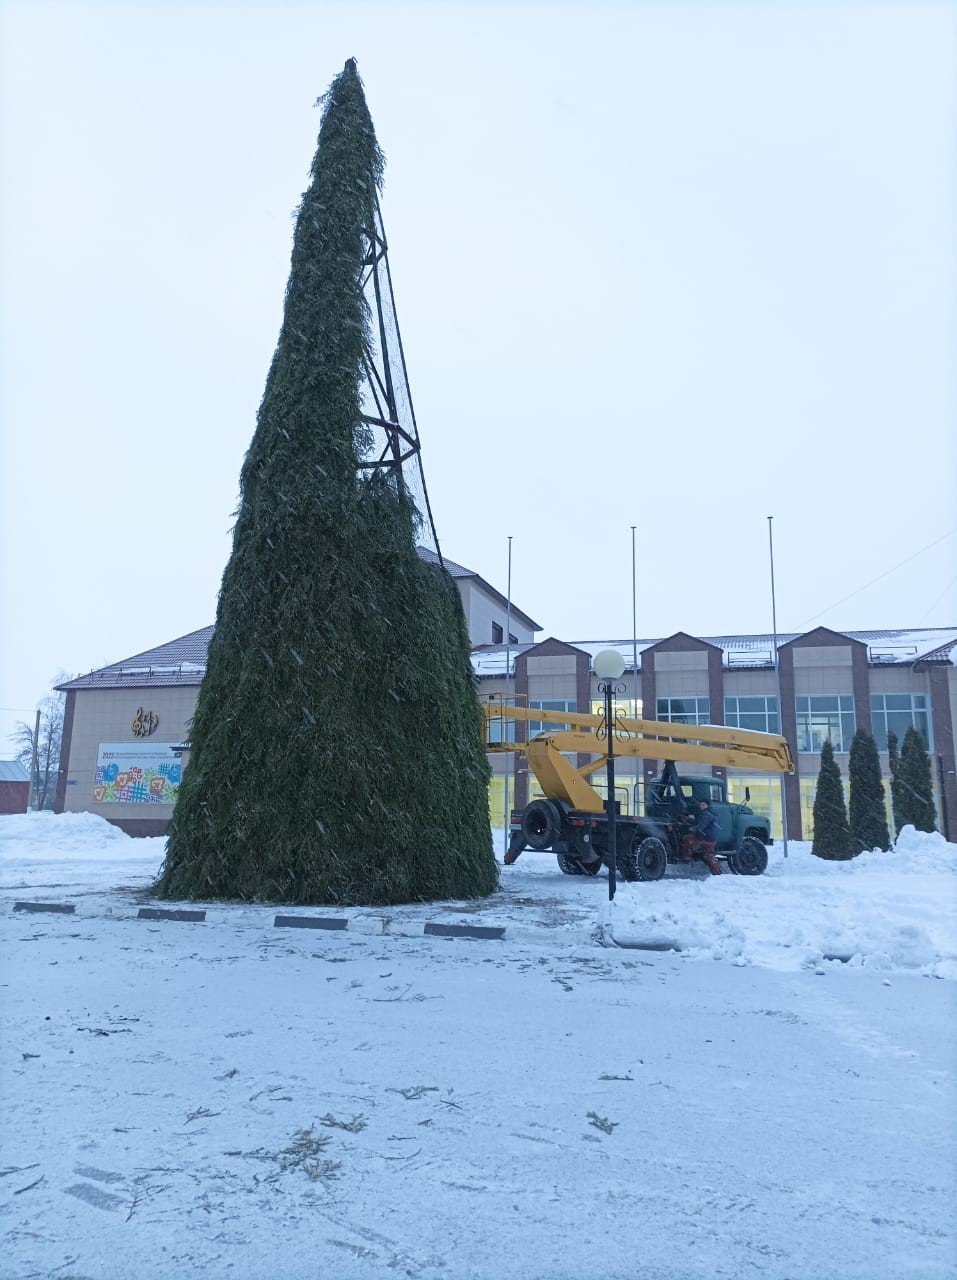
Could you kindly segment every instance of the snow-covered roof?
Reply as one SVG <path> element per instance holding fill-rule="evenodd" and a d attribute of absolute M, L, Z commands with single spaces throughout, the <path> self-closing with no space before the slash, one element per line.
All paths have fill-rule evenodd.
<path fill-rule="evenodd" d="M 97 688 L 160 687 L 199 685 L 205 672 L 208 647 L 214 630 L 214 626 L 208 626 L 164 644 L 57 686 L 61 690 L 71 690 Z"/>
<path fill-rule="evenodd" d="M 458 564 L 444 555 L 440 558 L 435 552 L 425 546 L 417 546 L 416 550 L 419 557 L 424 562 L 437 565 L 441 563 L 454 579 L 477 577 L 476 572 Z"/>
<path fill-rule="evenodd" d="M 142 653 L 57 686 L 61 690 L 101 688 L 186 686 L 200 684 L 205 670 L 207 650 L 214 628 L 208 626 Z M 844 632 L 839 633 L 867 645 L 868 660 L 873 666 L 912 665 L 917 662 L 952 664 L 957 660 L 957 628 L 932 628 Z M 723 665 L 728 670 L 772 668 L 773 642 L 772 634 L 698 637 L 722 651 Z M 513 675 L 515 658 L 538 644 L 489 645 L 474 648 L 471 657 L 473 671 L 478 679 L 502 677 L 507 669 Z M 661 642 L 662 637 L 654 639 L 608 639 L 567 642 L 573 647 L 585 651 L 592 658 L 604 648 L 617 648 L 625 660 L 625 671 L 634 670 L 634 655 L 637 648 L 639 670 L 642 651 Z M 779 647 L 807 633 L 778 633 Z"/>
<path fill-rule="evenodd" d="M 872 666 L 911 665 L 917 662 L 954 663 L 957 659 L 957 628 L 933 628 L 860 631 L 851 631 L 838 633 L 866 645 L 868 661 Z M 769 633 L 756 635 L 704 636 L 698 638 L 722 651 L 722 665 L 728 670 L 773 668 L 774 636 Z M 515 657 L 537 646 L 525 644 L 512 647 L 487 645 L 472 652 L 472 668 L 478 678 L 502 677 L 505 673 L 507 653 L 510 674 L 514 673 Z M 619 639 L 567 641 L 573 647 L 585 651 L 593 658 L 602 648 L 618 649 L 625 662 L 625 671 L 634 670 L 634 656 L 637 649 L 639 671 L 642 651 L 660 643 L 666 636 L 652 639 Z M 778 648 L 808 633 L 778 633 Z"/>
<path fill-rule="evenodd" d="M 200 684 L 205 672 L 207 651 L 214 630 L 214 626 L 208 626 L 169 642 L 56 686 L 60 690 L 103 688 L 183 686 Z M 454 579 L 472 579 L 505 606 L 507 600 L 475 572 L 443 556 L 441 562 Z M 513 615 L 533 631 L 541 630 L 541 626 L 513 604 L 511 608 Z M 441 563 L 437 554 L 424 546 L 417 546 L 416 551 L 422 561 L 436 565 Z"/>
<path fill-rule="evenodd" d="M 16 760 L 0 760 L 0 782 L 29 783 L 29 774 L 22 764 Z"/>
<path fill-rule="evenodd" d="M 472 579 L 504 608 L 509 609 L 510 613 L 532 632 L 541 631 L 541 626 L 515 605 L 514 601 L 510 601 L 476 572 L 458 564 L 443 555 L 440 561 L 454 579 Z M 440 564 L 439 556 L 424 546 L 416 546 L 416 552 L 425 563 Z"/>
<path fill-rule="evenodd" d="M 922 654 L 921 661 L 928 663 L 957 664 L 957 655 L 955 651 L 957 647 L 957 636 L 946 641 L 938 647 Z"/>

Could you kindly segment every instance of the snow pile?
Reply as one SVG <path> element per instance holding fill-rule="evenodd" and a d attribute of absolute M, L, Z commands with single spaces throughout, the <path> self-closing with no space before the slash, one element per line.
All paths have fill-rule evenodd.
<path fill-rule="evenodd" d="M 165 838 L 133 838 L 97 815 L 89 812 L 54 814 L 44 812 L 0 816 L 0 865 L 31 862 L 147 860 L 154 865 L 161 857 Z"/>
<path fill-rule="evenodd" d="M 832 862 L 813 856 L 810 842 L 788 842 L 788 860 L 783 859 L 782 846 L 776 845 L 769 851 L 771 859 L 766 875 L 789 875 L 797 864 L 803 877 L 817 874 L 831 878 L 838 876 L 871 876 L 879 870 L 890 871 L 895 878 L 906 878 L 914 874 L 931 873 L 957 874 L 957 845 L 948 843 L 939 832 L 919 832 L 912 825 L 902 828 L 891 852 L 874 849 L 847 861 Z"/>
<path fill-rule="evenodd" d="M 668 942 L 681 951 L 704 958 L 785 970 L 841 963 L 881 971 L 909 970 L 957 980 L 957 845 L 947 843 L 939 833 L 921 833 L 908 826 L 902 832 L 892 853 L 874 850 L 847 862 L 830 862 L 812 856 L 809 842 L 789 842 L 789 859 L 775 846 L 767 872 L 763 877 L 735 877 L 620 885 L 611 916 L 613 938 L 621 946 L 662 945 Z"/>

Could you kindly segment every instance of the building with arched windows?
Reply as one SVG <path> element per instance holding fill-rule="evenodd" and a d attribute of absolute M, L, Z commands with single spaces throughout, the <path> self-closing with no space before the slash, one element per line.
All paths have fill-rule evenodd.
<path fill-rule="evenodd" d="M 727 779 L 730 798 L 743 801 L 748 788 L 752 807 L 770 817 L 775 836 L 783 831 L 782 808 L 786 803 L 790 837 L 811 839 L 813 805 L 823 743 L 830 738 L 842 774 L 846 776 L 850 745 L 857 728 L 873 733 L 881 756 L 883 776 L 888 779 L 887 734 L 893 731 L 900 741 L 911 725 L 921 732 L 931 754 L 938 825 L 949 837 L 957 807 L 953 726 L 957 717 L 957 629 L 904 629 L 841 633 L 821 627 L 804 634 L 778 635 L 778 671 L 770 634 L 697 637 L 679 631 L 665 639 L 567 642 L 551 638 L 507 652 L 502 646 L 483 646 L 472 653 L 481 699 L 509 697 L 522 705 L 551 710 L 601 710 L 596 680 L 590 659 L 602 648 L 618 648 L 626 662 L 619 703 L 623 715 L 682 724 L 716 724 L 785 735 L 798 768 L 781 783 L 781 778 L 714 766 L 712 775 Z M 521 808 L 539 792 L 520 755 L 494 754 L 490 802 L 494 825 L 501 825 L 510 807 Z M 643 796 L 643 784 L 661 768 L 659 760 L 621 758 L 615 774 L 621 811 L 634 813 Z M 589 779 L 600 792 L 600 776 Z"/>
<path fill-rule="evenodd" d="M 445 559 L 461 597 L 472 644 L 472 663 L 480 701 L 493 696 L 552 711 L 598 709 L 599 695 L 590 660 L 601 648 L 618 647 L 626 663 L 620 699 L 625 714 L 683 724 L 720 724 L 783 734 L 789 743 L 797 771 L 785 779 L 716 767 L 711 772 L 727 780 L 730 798 L 744 800 L 746 787 L 753 807 L 771 817 L 773 834 L 780 837 L 784 804 L 791 838 L 809 838 L 822 743 L 829 738 L 844 777 L 851 740 L 858 727 L 874 733 L 887 779 L 887 734 L 894 731 L 900 741 L 910 725 L 921 731 L 931 756 L 939 828 L 951 839 L 957 807 L 954 732 L 957 711 L 957 628 L 903 629 L 841 633 L 824 628 L 778 637 L 777 668 L 771 635 L 693 636 L 679 630 L 667 638 L 568 642 L 551 637 L 536 642 L 541 626 L 474 572 Z M 187 758 L 189 729 L 213 628 L 207 627 L 58 686 L 67 693 L 56 811 L 94 811 L 131 834 L 165 834 Z M 492 753 L 489 801 L 492 826 L 507 825 L 509 810 L 526 804 L 537 792 L 520 753 Z M 657 772 L 661 761 L 621 759 L 617 781 L 622 811 L 635 812 L 646 780 Z M 512 726 L 521 742 L 525 726 Z"/>

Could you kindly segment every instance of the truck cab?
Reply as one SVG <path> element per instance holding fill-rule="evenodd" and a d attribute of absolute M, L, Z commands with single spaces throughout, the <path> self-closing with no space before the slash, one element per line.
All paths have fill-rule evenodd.
<path fill-rule="evenodd" d="M 773 843 L 769 819 L 754 812 L 748 804 L 739 804 L 728 801 L 726 781 L 713 777 L 678 774 L 673 766 L 665 768 L 661 776 L 647 784 L 644 809 L 645 816 L 660 823 L 672 825 L 694 816 L 701 800 L 707 800 L 717 820 L 716 843 L 718 855 L 740 851 L 748 839 L 759 840 L 766 848 Z"/>

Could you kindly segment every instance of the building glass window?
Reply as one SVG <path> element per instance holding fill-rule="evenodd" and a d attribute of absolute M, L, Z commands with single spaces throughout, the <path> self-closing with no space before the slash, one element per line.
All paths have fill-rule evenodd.
<path fill-rule="evenodd" d="M 509 775 L 507 781 L 508 792 L 506 801 L 506 778 L 500 774 L 493 774 L 489 782 L 488 795 L 490 824 L 493 829 L 500 830 L 505 819 L 505 810 L 507 802 L 509 814 L 514 806 L 515 796 L 515 781 L 513 775 Z"/>
<path fill-rule="evenodd" d="M 932 750 L 930 718 L 928 712 L 926 695 L 906 693 L 871 694 L 872 732 L 879 751 L 886 752 L 888 731 L 893 732 L 897 736 L 899 748 L 909 727 L 914 727 L 921 734 L 928 749 Z"/>
<path fill-rule="evenodd" d="M 626 718 L 640 718 L 641 712 L 641 701 L 637 702 L 637 712 L 635 702 L 632 698 L 626 701 L 616 699 L 612 704 L 612 714 L 616 721 Z M 591 714 L 603 718 L 605 713 L 605 705 L 604 698 L 591 699 L 590 706 Z"/>
<path fill-rule="evenodd" d="M 615 790 L 615 797 L 619 813 L 623 815 L 631 814 L 633 810 L 634 794 L 634 787 L 629 785 L 632 779 L 616 777 Z M 607 803 L 607 774 L 593 775 L 588 778 L 588 783 L 601 797 L 603 802 Z"/>
<path fill-rule="evenodd" d="M 553 712 L 570 712 L 576 710 L 576 702 L 572 700 L 530 700 L 528 704 L 530 709 L 538 709 Z M 541 733 L 560 731 L 565 726 L 550 722 L 528 721 L 528 734 L 529 738 Z"/>
<path fill-rule="evenodd" d="M 830 739 L 834 752 L 848 752 L 855 731 L 854 700 L 850 695 L 813 696 L 796 697 L 797 737 L 797 750 L 803 753 L 820 753 L 826 740 Z"/>
<path fill-rule="evenodd" d="M 783 814 L 781 781 L 777 778 L 770 778 L 766 775 L 729 775 L 727 780 L 728 798 L 731 803 L 746 804 L 752 808 L 755 814 L 767 817 L 771 824 L 771 835 L 775 840 L 783 837 Z"/>
<path fill-rule="evenodd" d="M 491 626 L 492 632 L 492 644 L 502 644 L 504 637 L 503 627 L 500 624 L 493 622 Z"/>
<path fill-rule="evenodd" d="M 725 697 L 724 702 L 724 718 L 726 726 L 768 733 L 779 733 L 778 701 L 776 696 L 753 696 Z"/>
<path fill-rule="evenodd" d="M 672 698 L 657 698 L 657 720 L 666 722 L 690 725 L 699 725 L 710 724 L 710 699 L 706 697 L 672 697 Z"/>
<path fill-rule="evenodd" d="M 801 824 L 801 836 L 803 840 L 812 841 L 814 832 L 813 809 L 817 786 L 817 778 L 801 778 L 799 782 L 799 793 Z"/>

